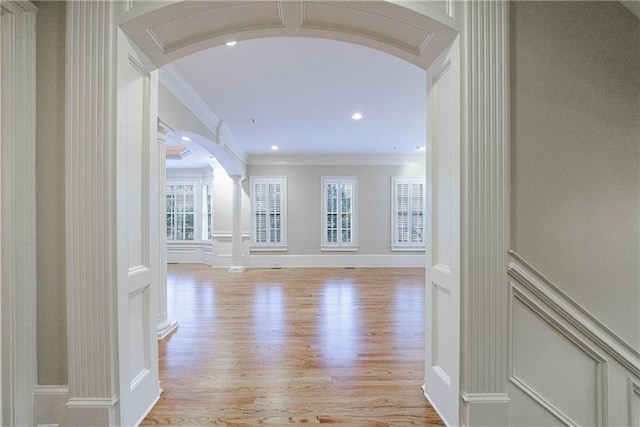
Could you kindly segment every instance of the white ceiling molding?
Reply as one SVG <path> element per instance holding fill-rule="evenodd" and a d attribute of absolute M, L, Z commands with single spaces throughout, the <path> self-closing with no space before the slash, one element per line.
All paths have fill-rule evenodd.
<path fill-rule="evenodd" d="M 250 155 L 248 161 L 248 165 L 357 165 L 370 166 L 393 165 L 422 164 L 426 165 L 426 158 L 424 153 L 420 155 L 401 155 L 397 156 L 379 155 L 287 155 L 283 156 L 257 155 Z"/>
<path fill-rule="evenodd" d="M 626 7 L 635 15 L 639 18 L 640 18 L 640 1 L 636 0 L 632 0 L 634 1 L 621 1 L 622 4 Z"/>
<path fill-rule="evenodd" d="M 207 104 L 192 87 L 175 66 L 171 64 L 160 67 L 159 74 L 159 80 L 169 91 L 173 95 L 199 120 L 216 136 L 216 143 L 222 147 L 226 147 L 246 163 L 248 155 L 244 149 L 235 143 L 233 136 L 230 130 L 213 112 Z"/>

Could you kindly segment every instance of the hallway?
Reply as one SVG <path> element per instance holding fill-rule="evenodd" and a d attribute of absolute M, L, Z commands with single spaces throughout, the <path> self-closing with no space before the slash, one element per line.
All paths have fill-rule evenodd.
<path fill-rule="evenodd" d="M 159 401 L 142 425 L 178 425 L 197 424 L 245 426 L 331 423 L 346 426 L 427 426 L 444 425 L 424 397 L 421 388 L 424 372 L 424 269 L 250 269 L 240 275 L 202 265 L 168 265 L 169 316 L 180 323 L 177 331 L 159 343 L 161 387 L 165 390 Z"/>

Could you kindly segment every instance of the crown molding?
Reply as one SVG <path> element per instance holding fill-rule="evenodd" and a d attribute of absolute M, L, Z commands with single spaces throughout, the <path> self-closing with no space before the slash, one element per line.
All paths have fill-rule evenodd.
<path fill-rule="evenodd" d="M 426 165 L 426 159 L 424 154 L 419 155 L 337 155 L 255 155 L 249 156 L 248 161 L 248 165 L 362 165 L 367 166 L 396 165 L 417 164 Z"/>
<path fill-rule="evenodd" d="M 199 120 L 216 136 L 216 143 L 222 147 L 226 147 L 241 160 L 246 163 L 248 155 L 246 151 L 235 143 L 234 138 L 229 128 L 223 121 L 218 118 L 208 105 L 193 88 L 174 64 L 169 64 L 160 68 L 159 73 L 159 81 L 173 95 Z"/>

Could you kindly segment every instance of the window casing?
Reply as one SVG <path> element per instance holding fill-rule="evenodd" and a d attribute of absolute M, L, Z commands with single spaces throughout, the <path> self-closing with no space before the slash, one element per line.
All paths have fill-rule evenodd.
<path fill-rule="evenodd" d="M 255 177 L 250 177 L 251 198 L 252 238 L 252 249 L 267 250 L 287 250 L 286 235 L 286 177 Z"/>
<path fill-rule="evenodd" d="M 196 208 L 196 184 L 184 184 L 172 183 L 166 185 L 166 240 L 189 241 L 195 240 Z"/>
<path fill-rule="evenodd" d="M 203 203 L 203 233 L 202 239 L 204 240 L 211 241 L 213 234 L 213 183 L 207 183 L 203 185 L 202 197 Z"/>
<path fill-rule="evenodd" d="M 426 218 L 425 211 L 425 177 L 415 178 L 392 177 L 392 250 L 425 250 L 425 242 Z"/>
<path fill-rule="evenodd" d="M 355 251 L 358 247 L 357 242 L 357 181 L 356 177 L 322 177 L 322 230 L 321 249 L 329 251 L 332 250 Z"/>

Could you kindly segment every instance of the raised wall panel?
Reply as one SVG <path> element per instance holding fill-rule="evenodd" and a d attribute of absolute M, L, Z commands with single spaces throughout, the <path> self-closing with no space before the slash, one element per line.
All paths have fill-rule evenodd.
<path fill-rule="evenodd" d="M 433 301 L 432 312 L 433 335 L 432 344 L 432 363 L 434 370 L 442 379 L 446 383 L 451 383 L 450 373 L 453 357 L 451 345 L 452 338 L 451 317 L 452 312 L 451 301 L 451 292 L 434 284 L 433 283 L 432 288 Z"/>
<path fill-rule="evenodd" d="M 433 253 L 432 265 L 446 273 L 450 270 L 453 257 L 452 248 L 452 230 L 453 224 L 451 214 L 453 207 L 452 189 L 453 179 L 452 174 L 456 172 L 452 167 L 453 147 L 446 143 L 433 144 L 432 152 L 433 164 L 432 178 L 433 198 L 433 213 L 431 230 L 432 234 L 432 240 L 431 244 Z M 457 82 L 452 79 L 453 74 L 449 72 L 451 64 L 447 62 L 433 78 L 433 83 L 431 96 L 435 105 L 442 106 L 454 101 L 447 101 L 454 86 Z M 454 138 L 455 126 L 449 126 L 449 109 L 444 107 L 432 112 L 436 116 L 431 120 L 433 141 L 448 141 Z"/>
<path fill-rule="evenodd" d="M 606 408 L 606 364 L 602 358 L 582 340 L 555 321 L 529 299 L 515 290 L 512 302 L 512 382 L 533 399 L 543 406 L 561 422 L 571 425 L 586 425 L 595 426 L 604 424 Z"/>
<path fill-rule="evenodd" d="M 148 103 L 144 102 L 149 98 L 149 76 L 139 64 L 130 58 L 130 62 L 127 71 L 127 85 L 120 90 L 126 90 L 127 108 L 126 139 L 128 184 L 128 235 L 129 271 L 144 266 L 148 266 L 149 258 L 149 221 L 147 221 L 149 206 L 146 202 L 149 198 L 149 145 L 145 142 L 151 138 L 148 131 L 149 111 Z"/>
<path fill-rule="evenodd" d="M 629 379 L 629 425 L 635 427 L 640 425 L 640 384 Z"/>
<path fill-rule="evenodd" d="M 129 296 L 129 341 L 130 363 L 130 388 L 132 391 L 149 371 L 150 367 L 150 349 L 148 343 L 148 339 L 151 329 L 149 322 L 151 317 L 149 313 L 149 288 L 146 287 L 133 293 Z"/>

